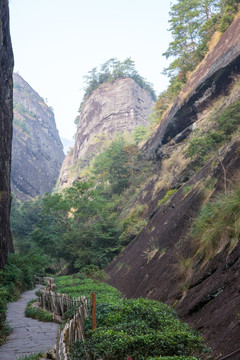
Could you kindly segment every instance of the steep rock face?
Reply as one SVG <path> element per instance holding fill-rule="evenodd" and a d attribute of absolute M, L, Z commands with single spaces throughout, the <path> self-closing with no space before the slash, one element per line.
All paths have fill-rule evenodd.
<path fill-rule="evenodd" d="M 171 183 L 170 188 L 176 191 L 165 203 L 162 201 L 169 188 L 163 186 L 156 192 L 156 185 L 162 174 L 165 162 L 172 162 L 171 153 L 178 148 L 175 164 L 182 162 L 181 153 L 186 143 L 186 139 L 194 128 L 193 122 L 197 128 L 203 122 L 209 121 L 209 108 L 219 106 L 226 108 L 240 99 L 239 79 L 240 67 L 240 18 L 238 18 L 222 37 L 217 45 L 193 74 L 183 92 L 168 113 L 152 138 L 144 145 L 143 149 L 149 158 L 153 158 L 156 163 L 156 177 L 152 178 L 135 201 L 148 205 L 148 224 L 145 228 L 108 267 L 109 283 L 121 290 L 126 297 L 144 296 L 162 301 L 175 306 L 181 318 L 203 334 L 207 343 L 212 348 L 214 359 L 239 349 L 239 303 L 240 241 L 231 252 L 228 245 L 220 244 L 215 254 L 205 263 L 195 261 L 193 268 L 189 267 L 180 260 L 191 259 L 196 252 L 192 239 L 189 235 L 189 229 L 203 202 L 213 198 L 225 189 L 226 183 L 230 186 L 239 182 L 240 176 L 239 167 L 240 163 L 239 146 L 240 148 L 239 132 L 220 151 L 216 153 L 204 167 L 195 173 L 192 169 L 185 167 Z M 236 83 L 233 77 L 238 77 Z"/>
<path fill-rule="evenodd" d="M 53 112 L 46 104 L 42 98 L 32 89 L 26 81 L 21 78 L 18 74 L 14 74 L 14 106 L 13 137 L 12 160 L 12 172 L 11 176 L 12 190 L 16 197 L 22 201 L 41 195 L 52 190 L 56 183 L 64 157 L 63 148 L 56 126 Z"/>
<path fill-rule="evenodd" d="M 153 137 L 147 141 L 143 148 L 149 158 L 154 158 L 159 157 L 159 151 L 161 154 L 161 147 L 183 131 L 190 127 L 194 122 L 198 120 L 198 114 L 210 103 L 221 94 L 227 95 L 228 86 L 232 80 L 232 75 L 240 72 L 240 39 L 239 35 L 240 29 L 240 18 L 239 16 L 222 36 L 217 44 L 192 75 L 176 101 L 172 107 L 163 119 L 158 129 Z"/>
<path fill-rule="evenodd" d="M 92 93 L 90 97 L 83 104 L 79 118 L 74 149 L 72 153 L 68 155 L 64 162 L 61 172 L 60 179 L 60 184 L 63 185 L 68 182 L 71 175 L 68 167 L 73 165 L 80 161 L 86 164 L 93 155 L 100 151 L 103 145 L 108 139 L 112 139 L 115 133 L 132 132 L 136 126 L 140 125 L 147 126 L 148 122 L 147 118 L 151 111 L 154 104 L 150 94 L 139 86 L 132 78 L 117 79 L 114 83 L 107 83 L 102 85 Z"/>
<path fill-rule="evenodd" d="M 10 180 L 11 155 L 12 133 L 12 85 L 13 57 L 9 28 L 9 16 L 8 1 L 4 0 L 0 2 L 0 30 L 1 34 L 0 41 L 0 118 L 0 132 L 1 136 L 0 147 L 0 268 L 3 268 L 7 259 L 8 252 L 13 250 L 12 245 L 12 241 L 10 229 L 10 205 L 11 201 Z"/>

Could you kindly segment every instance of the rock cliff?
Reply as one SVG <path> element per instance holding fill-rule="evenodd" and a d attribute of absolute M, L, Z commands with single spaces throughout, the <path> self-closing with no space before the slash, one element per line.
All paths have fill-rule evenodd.
<path fill-rule="evenodd" d="M 240 28 L 240 22 L 239 17 L 222 36 L 220 40 L 209 54 L 205 58 L 201 64 L 191 76 L 178 98 L 163 119 L 158 129 L 155 134 L 144 146 L 144 150 L 150 158 L 158 157 L 161 152 L 161 147 L 166 144 L 182 132 L 191 129 L 191 125 L 198 120 L 199 116 L 215 98 L 219 97 L 220 94 L 226 96 L 229 88 L 229 85 L 232 81 L 232 76 L 240 72 L 240 40 L 239 36 Z"/>
<path fill-rule="evenodd" d="M 10 178 L 11 156 L 12 132 L 12 89 L 13 85 L 12 81 L 13 61 L 13 56 L 9 28 L 9 17 L 8 0 L 2 0 L 0 3 L 0 30 L 1 34 L 0 41 L 0 65 L 1 63 L 0 72 L 0 132 L 1 136 L 0 147 L 0 268 L 3 268 L 7 259 L 8 252 L 13 250 L 12 243 L 12 239 L 10 229 L 10 205 L 11 201 Z"/>
<path fill-rule="evenodd" d="M 213 126 L 212 114 L 218 115 L 230 105 L 240 101 L 240 89 L 239 85 L 240 73 L 240 18 L 239 16 L 222 36 L 217 44 L 192 75 L 179 97 L 165 116 L 155 133 L 143 146 L 143 150 L 147 157 L 156 162 L 155 173 L 134 201 L 149 205 L 146 215 L 148 224 L 145 228 L 108 267 L 109 283 L 116 286 L 128 297 L 148 297 L 168 303 L 175 307 L 182 319 L 203 333 L 208 345 L 212 347 L 214 359 L 239 349 L 238 335 L 239 331 L 239 290 L 240 254 L 239 235 L 237 244 L 231 249 L 224 233 L 218 246 L 205 262 L 200 258 L 193 258 L 196 253 L 194 240 L 188 232 L 202 205 L 240 181 L 239 169 L 240 159 L 239 151 L 240 143 L 239 130 L 220 150 L 216 151 L 205 165 L 199 169 L 186 155 L 188 139 L 192 132 L 206 131 Z M 231 121 L 231 116 L 224 120 Z"/>
<path fill-rule="evenodd" d="M 98 153 L 107 141 L 113 138 L 115 133 L 132 132 L 136 126 L 140 125 L 147 126 L 148 122 L 148 116 L 151 112 L 154 103 L 149 93 L 143 89 L 131 78 L 116 79 L 113 83 L 107 83 L 103 84 L 91 94 L 82 106 L 79 118 L 74 149 L 66 158 L 63 165 L 60 176 L 60 186 L 73 181 L 77 176 L 77 170 L 74 174 L 70 168 L 77 165 L 80 167 L 86 165 L 93 156 Z"/>
<path fill-rule="evenodd" d="M 12 189 L 17 198 L 23 201 L 51 191 L 55 186 L 64 157 L 63 148 L 56 126 L 53 111 L 46 104 L 43 100 L 20 75 L 14 73 L 14 109 L 13 132 L 12 165 L 12 171 L 11 175 Z"/>

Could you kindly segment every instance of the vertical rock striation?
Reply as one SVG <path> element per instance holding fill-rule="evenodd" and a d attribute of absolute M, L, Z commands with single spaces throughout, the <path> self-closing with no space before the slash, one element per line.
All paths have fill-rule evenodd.
<path fill-rule="evenodd" d="M 22 201 L 36 197 L 52 190 L 55 186 L 64 157 L 63 148 L 56 126 L 53 111 L 22 77 L 14 73 L 14 108 L 13 131 L 12 168 L 12 173 L 11 177 L 12 185 L 12 190 L 16 197 Z"/>
<path fill-rule="evenodd" d="M 106 142 L 113 138 L 116 133 L 132 132 L 138 125 L 148 126 L 148 115 L 151 113 L 154 103 L 150 94 L 147 90 L 142 89 L 132 78 L 120 78 L 111 83 L 104 83 L 89 96 L 85 101 L 81 109 L 76 136 L 75 145 L 73 150 L 66 158 L 63 164 L 60 175 L 60 185 L 65 185 L 74 181 L 77 176 L 77 172 L 72 171 L 70 167 L 84 167 L 94 155 L 100 152 Z"/>
<path fill-rule="evenodd" d="M 8 252 L 13 250 L 12 245 L 12 239 L 10 229 L 10 205 L 11 201 L 10 180 L 11 158 L 12 130 L 12 81 L 13 61 L 13 57 L 9 27 L 9 17 L 8 0 L 2 0 L 0 3 L 0 69 L 0 137 L 1 135 L 0 144 L 0 268 L 3 268 L 7 259 Z"/>

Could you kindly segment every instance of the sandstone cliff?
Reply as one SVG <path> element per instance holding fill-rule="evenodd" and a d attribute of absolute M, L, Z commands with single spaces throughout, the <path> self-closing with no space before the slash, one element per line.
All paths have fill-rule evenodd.
<path fill-rule="evenodd" d="M 19 74 L 14 74 L 14 109 L 13 132 L 12 165 L 12 171 L 11 175 L 12 189 L 17 198 L 23 201 L 51 191 L 55 186 L 64 157 L 63 148 L 56 126 L 53 112 L 44 101 Z"/>
<path fill-rule="evenodd" d="M 9 28 L 9 18 L 8 1 L 4 0 L 0 2 L 0 29 L 1 33 L 0 42 L 0 61 L 1 65 L 0 72 L 0 130 L 1 137 L 0 146 L 0 268 L 2 268 L 6 263 L 8 252 L 13 250 L 12 245 L 12 241 L 10 229 L 10 204 L 11 200 L 10 181 L 11 154 L 12 134 L 12 85 L 13 57 Z"/>
<path fill-rule="evenodd" d="M 150 158 L 158 157 L 162 146 L 170 141 L 181 132 L 191 130 L 191 125 L 198 120 L 201 113 L 213 100 L 221 95 L 227 96 L 229 85 L 232 81 L 232 76 L 240 72 L 240 41 L 239 37 L 240 27 L 239 17 L 223 35 L 212 51 L 208 54 L 198 68 L 191 76 L 178 98 L 163 119 L 158 129 L 155 134 L 144 146 L 144 150 Z"/>
<path fill-rule="evenodd" d="M 92 157 L 101 150 L 104 144 L 110 139 L 112 139 L 115 133 L 132 132 L 136 126 L 140 125 L 147 126 L 148 122 L 148 116 L 151 112 L 154 103 L 149 93 L 143 89 L 131 78 L 118 79 L 112 83 L 107 83 L 103 84 L 91 94 L 89 98 L 84 103 L 81 110 L 79 118 L 74 149 L 66 158 L 62 167 L 60 177 L 60 186 L 71 182 L 77 177 L 79 168 L 87 164 Z M 74 165 L 77 169 L 73 170 Z"/>
<path fill-rule="evenodd" d="M 238 310 L 239 293 L 240 249 L 239 240 L 233 251 L 222 233 L 222 241 L 205 262 L 199 257 L 193 259 L 195 244 L 189 234 L 189 229 L 202 204 L 237 183 L 240 179 L 239 168 L 240 161 L 239 148 L 240 144 L 239 129 L 232 139 L 218 150 L 200 170 L 186 155 L 188 139 L 191 133 L 205 131 L 215 126 L 211 114 L 219 114 L 230 105 L 240 100 L 240 36 L 240 18 L 237 19 L 222 36 L 217 44 L 193 74 L 177 100 L 165 116 L 155 133 L 143 146 L 143 150 L 148 158 L 153 159 L 156 163 L 155 173 L 134 201 L 138 203 L 148 204 L 146 215 L 149 224 L 120 254 L 107 269 L 110 284 L 115 285 L 128 297 L 142 296 L 160 300 L 174 306 L 183 320 L 187 321 L 190 325 L 203 333 L 208 344 L 213 349 L 214 359 L 239 348 L 239 323 Z M 224 121 L 232 121 L 230 117 Z M 171 194 L 167 200 L 166 194 Z"/>

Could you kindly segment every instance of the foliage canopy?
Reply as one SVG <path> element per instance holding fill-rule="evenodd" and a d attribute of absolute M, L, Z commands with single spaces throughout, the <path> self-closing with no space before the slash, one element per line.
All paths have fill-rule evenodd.
<path fill-rule="evenodd" d="M 135 68 L 135 63 L 130 57 L 121 62 L 115 58 L 111 58 L 100 66 L 100 71 L 95 66 L 85 77 L 85 83 L 86 83 L 84 99 L 85 99 L 96 89 L 102 84 L 108 82 L 112 82 L 120 78 L 131 78 L 142 88 L 148 91 L 155 102 L 156 96 L 154 91 L 152 85 L 139 75 Z"/>

